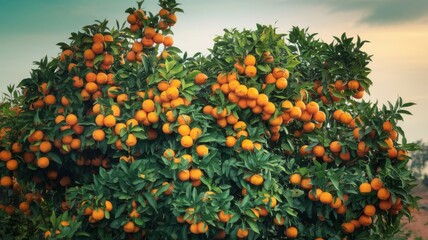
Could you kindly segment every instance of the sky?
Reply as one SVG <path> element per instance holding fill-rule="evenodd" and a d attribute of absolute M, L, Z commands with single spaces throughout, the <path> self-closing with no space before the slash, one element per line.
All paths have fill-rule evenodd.
<path fill-rule="evenodd" d="M 349 36 L 358 36 L 371 42 L 362 49 L 374 56 L 369 66 L 372 70 L 370 77 L 374 83 L 371 89 L 371 96 L 365 99 L 385 104 L 389 101 L 394 103 L 399 96 L 406 102 L 414 102 L 418 104 L 408 109 L 414 114 L 398 124 L 405 130 L 408 141 L 422 140 L 428 143 L 428 43 L 428 0 L 420 0 L 405 1 L 399 0 L 307 0 L 303 1 L 295 0 L 222 0 L 210 1 L 178 0 L 184 13 L 178 13 L 178 23 L 173 27 L 175 45 L 191 54 L 198 52 L 208 53 L 207 49 L 212 46 L 214 37 L 222 34 L 224 28 L 253 29 L 257 23 L 276 26 L 279 33 L 286 33 L 294 26 L 309 28 L 309 32 L 315 33 L 326 42 L 331 42 L 334 36 L 340 36 L 344 31 Z M 71 1 L 43 0 L 32 1 L 28 0 L 0 0 L 0 92 L 6 92 L 6 85 L 17 84 L 23 79 L 28 77 L 34 61 L 39 61 L 43 56 L 56 57 L 59 51 L 58 42 L 67 42 L 71 32 L 79 31 L 85 25 L 93 24 L 95 20 L 108 19 L 113 27 L 117 19 L 121 23 L 126 20 L 125 9 L 136 6 L 136 1 L 118 0 L 75 0 Z M 143 6 L 147 10 L 155 12 L 159 9 L 155 0 L 146 0 Z"/>

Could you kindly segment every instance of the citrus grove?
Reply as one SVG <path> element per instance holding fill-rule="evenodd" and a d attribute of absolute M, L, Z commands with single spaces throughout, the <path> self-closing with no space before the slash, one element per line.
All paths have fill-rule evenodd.
<path fill-rule="evenodd" d="M 295 27 L 287 34 L 277 34 L 274 27 L 257 25 L 254 30 L 225 30 L 224 35 L 216 37 L 208 56 L 197 54 L 191 58 L 175 46 L 171 28 L 178 22 L 177 13 L 182 12 L 175 0 L 161 0 L 159 10 L 151 14 L 139 2 L 137 7 L 126 9 L 125 24 L 110 28 L 105 21 L 86 26 L 79 32 L 71 34 L 70 42 L 58 44 L 61 50 L 57 58 L 40 60 L 30 76 L 19 84 L 20 91 L 12 89 L 1 105 L 0 160 L 0 239 L 303 239 L 387 239 L 398 233 L 402 216 L 410 216 L 410 209 L 416 207 L 416 198 L 409 194 L 415 181 L 407 167 L 408 153 L 416 147 L 408 142 L 398 123 L 413 103 L 405 103 L 400 99 L 385 106 L 362 100 L 372 83 L 368 77 L 370 56 L 361 49 L 366 41 L 348 37 L 344 34 L 328 45 L 303 29 Z"/>

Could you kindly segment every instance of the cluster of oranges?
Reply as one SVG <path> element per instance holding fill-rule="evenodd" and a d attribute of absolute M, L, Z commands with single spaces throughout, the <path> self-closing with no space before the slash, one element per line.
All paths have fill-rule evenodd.
<path fill-rule="evenodd" d="M 64 229 L 81 220 L 82 231 L 87 231 L 95 238 L 99 237 L 93 227 L 105 227 L 116 236 L 140 239 L 151 234 L 182 232 L 186 237 L 224 239 L 229 237 L 254 238 L 263 234 L 269 237 L 308 238 L 320 240 L 339 235 L 353 238 L 379 224 L 383 224 L 382 213 L 396 216 L 408 206 L 409 202 L 384 171 L 390 165 L 399 168 L 408 157 L 405 147 L 399 143 L 398 117 L 388 112 L 368 112 L 372 106 L 360 100 L 364 95 L 367 81 L 332 75 L 322 80 L 305 79 L 304 68 L 294 68 L 292 48 L 284 45 L 284 40 L 270 27 L 258 26 L 257 30 L 233 35 L 237 39 L 248 33 L 248 49 L 235 48 L 219 55 L 214 49 L 211 57 L 183 59 L 174 53 L 173 43 L 170 27 L 177 22 L 175 1 L 160 1 L 161 10 L 155 15 L 136 8 L 127 10 L 129 27 L 116 32 L 97 25 L 87 27 L 85 33 L 77 33 L 70 46 L 65 46 L 51 68 L 43 66 L 38 79 L 23 81 L 25 102 L 17 116 L 24 124 L 21 129 L 2 128 L 0 134 L 1 190 L 12 188 L 16 194 L 15 204 L 0 205 L 0 210 L 14 215 L 16 206 L 26 217 L 31 217 L 32 208 L 37 208 L 46 192 L 55 192 L 62 203 L 57 209 L 71 216 L 54 226 L 45 227 L 45 238 L 62 234 Z M 131 183 L 117 182 L 125 193 L 118 196 L 91 198 L 104 191 L 104 184 L 94 191 L 96 180 L 134 167 L 141 164 Z M 142 185 L 136 190 L 130 188 L 133 183 Z M 217 44 L 229 44 L 232 40 L 224 41 L 218 40 Z M 316 69 L 330 75 L 328 69 Z M 333 175 L 341 170 L 340 177 Z"/>
<path fill-rule="evenodd" d="M 141 33 L 140 40 L 133 41 L 130 51 L 128 51 L 126 55 L 126 59 L 130 62 L 142 62 L 142 56 L 144 53 L 143 48 L 152 49 L 156 45 L 163 44 L 166 48 L 172 46 L 174 42 L 172 36 L 170 35 L 165 36 L 161 31 L 167 30 L 176 23 L 177 19 L 175 14 L 166 9 L 162 8 L 159 12 L 160 21 L 154 24 L 152 24 L 148 17 L 147 17 L 142 9 L 138 9 L 129 14 L 127 18 L 127 21 L 130 25 L 129 29 L 136 34 Z M 158 30 L 151 26 L 152 25 L 157 25 Z"/>

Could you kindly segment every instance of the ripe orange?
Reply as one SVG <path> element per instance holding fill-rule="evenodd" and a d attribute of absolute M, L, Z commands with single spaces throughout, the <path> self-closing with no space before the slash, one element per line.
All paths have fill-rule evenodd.
<path fill-rule="evenodd" d="M 77 124 L 78 120 L 76 115 L 74 114 L 68 114 L 65 119 L 66 123 L 71 126 L 75 126 L 73 125 Z"/>
<path fill-rule="evenodd" d="M 330 207 L 334 208 L 332 209 L 337 209 L 342 206 L 342 200 L 340 198 L 336 198 L 330 203 Z"/>
<path fill-rule="evenodd" d="M 93 210 L 91 215 L 92 217 L 95 221 L 99 221 L 103 219 L 105 215 L 104 212 L 104 210 L 100 208 L 95 209 Z"/>
<path fill-rule="evenodd" d="M 137 139 L 135 135 L 131 133 L 129 133 L 127 138 L 125 142 L 125 144 L 129 147 L 134 147 L 137 143 Z"/>
<path fill-rule="evenodd" d="M 177 118 L 177 122 L 181 125 L 185 125 L 185 124 L 189 125 L 192 121 L 191 117 L 185 114 L 180 114 Z"/>
<path fill-rule="evenodd" d="M 203 176 L 203 172 L 199 169 L 194 169 L 196 168 L 190 170 L 190 178 L 193 182 L 193 180 L 198 180 Z"/>
<path fill-rule="evenodd" d="M 248 66 L 254 66 L 256 63 L 256 59 L 254 55 L 249 54 L 249 55 L 246 56 L 244 60 L 244 64 Z"/>
<path fill-rule="evenodd" d="M 302 178 L 300 174 L 296 173 L 295 173 L 291 175 L 290 176 L 289 180 L 291 184 L 297 186 L 301 184 L 301 182 Z"/>
<path fill-rule="evenodd" d="M 381 180 L 378 178 L 373 178 L 371 182 L 370 183 L 371 186 L 373 190 L 377 191 L 383 187 L 383 183 L 382 180 Z"/>
<path fill-rule="evenodd" d="M 18 161 L 14 159 L 9 159 L 11 160 L 7 161 L 6 166 L 7 169 L 11 171 L 13 171 L 17 169 L 18 169 Z"/>
<path fill-rule="evenodd" d="M 257 68 L 254 66 L 253 66 L 249 65 L 251 66 L 246 66 L 245 69 L 245 75 L 250 78 L 255 77 L 257 73 Z"/>
<path fill-rule="evenodd" d="M 206 83 L 208 78 L 208 76 L 203 73 L 200 73 L 196 75 L 194 79 L 195 84 L 200 85 L 202 85 Z"/>
<path fill-rule="evenodd" d="M 222 210 L 218 213 L 218 217 L 221 222 L 225 223 L 229 221 L 232 216 L 232 214 L 227 214 Z"/>
<path fill-rule="evenodd" d="M 177 130 L 180 135 L 183 136 L 189 136 L 190 134 L 191 129 L 190 129 L 189 125 L 180 125 Z"/>
<path fill-rule="evenodd" d="M 104 117 L 103 122 L 104 126 L 108 127 L 108 128 L 112 127 L 116 125 L 116 117 L 112 115 L 108 115 Z"/>
<path fill-rule="evenodd" d="M 178 172 L 178 176 L 179 180 L 185 182 L 183 181 L 188 181 L 190 178 L 190 171 L 188 170 L 181 170 Z"/>
<path fill-rule="evenodd" d="M 191 148 L 189 147 L 193 146 L 193 139 L 189 136 L 183 136 L 180 141 L 180 144 L 185 148 Z"/>
<path fill-rule="evenodd" d="M 259 174 L 253 174 L 250 178 L 250 183 L 254 185 L 259 186 L 263 184 L 264 180 L 264 178 Z"/>
<path fill-rule="evenodd" d="M 324 204 L 328 204 L 332 203 L 333 199 L 332 194 L 328 192 L 322 192 L 320 196 L 319 197 L 320 202 L 322 202 Z"/>
<path fill-rule="evenodd" d="M 254 150 L 254 146 L 253 141 L 252 141 L 248 139 L 244 139 L 241 143 L 241 146 L 243 150 L 248 151 L 252 151 Z"/>
<path fill-rule="evenodd" d="M 158 122 L 160 117 L 159 116 L 157 112 L 153 111 L 154 112 L 149 112 L 147 116 L 147 119 L 150 123 L 154 123 Z"/>
<path fill-rule="evenodd" d="M 249 233 L 248 229 L 245 229 L 239 228 L 237 232 L 237 237 L 240 238 L 245 238 L 247 237 Z"/>
<path fill-rule="evenodd" d="M 373 216 L 376 212 L 376 207 L 373 205 L 369 205 L 371 204 L 365 206 L 363 211 L 365 215 L 369 216 Z"/>
<path fill-rule="evenodd" d="M 155 105 L 154 101 L 150 99 L 147 99 L 143 101 L 142 105 L 142 109 L 146 112 L 151 112 L 155 110 Z"/>
<path fill-rule="evenodd" d="M 359 221 L 360 222 L 362 226 L 368 226 L 372 224 L 372 219 L 371 217 L 364 214 L 360 216 Z"/>
<path fill-rule="evenodd" d="M 297 238 L 298 234 L 298 229 L 296 227 L 292 226 L 290 227 L 288 227 L 285 231 L 285 233 L 286 237 L 291 238 Z"/>
<path fill-rule="evenodd" d="M 385 188 L 380 188 L 382 189 L 379 189 L 377 193 L 377 197 L 381 200 L 387 200 L 389 199 L 391 194 L 390 194 L 389 190 Z"/>
<path fill-rule="evenodd" d="M 13 182 L 11 177 L 7 176 L 2 176 L 4 177 L 1 177 L 0 181 L 0 185 L 3 187 L 8 187 L 12 186 L 12 184 Z"/>
<path fill-rule="evenodd" d="M 340 143 L 337 141 L 332 141 L 330 144 L 330 148 L 331 152 L 336 153 L 338 153 L 342 151 L 342 147 Z"/>
<path fill-rule="evenodd" d="M 131 221 L 129 221 L 123 226 L 124 232 L 128 233 L 132 233 L 134 232 L 135 224 Z"/>
<path fill-rule="evenodd" d="M 303 180 L 302 178 L 300 185 L 303 189 L 308 190 L 309 190 L 313 188 L 313 185 L 311 183 L 311 179 L 309 178 L 304 178 Z"/>
<path fill-rule="evenodd" d="M 198 145 L 196 148 L 197 155 L 200 157 L 203 157 L 209 154 L 209 150 L 207 146 L 205 145 Z"/>
<path fill-rule="evenodd" d="M 308 198 L 312 201 L 319 201 L 320 199 L 320 197 L 323 192 L 320 188 L 316 188 L 315 190 L 315 194 L 314 195 L 313 190 L 309 191 L 308 194 Z"/>
<path fill-rule="evenodd" d="M 350 80 L 349 82 L 348 80 L 347 87 L 351 90 L 356 90 L 358 89 L 360 85 L 358 81 L 356 80 Z"/>
<path fill-rule="evenodd" d="M 382 130 L 386 132 L 391 132 L 393 130 L 393 126 L 391 122 L 389 121 L 385 121 L 384 123 L 383 121 Z"/>
<path fill-rule="evenodd" d="M 341 226 L 343 232 L 346 233 L 353 233 L 355 231 L 355 227 L 354 224 L 353 224 L 349 222 L 345 222 L 347 223 L 343 223 Z"/>
<path fill-rule="evenodd" d="M 189 134 L 192 139 L 195 140 L 199 138 L 202 134 L 202 130 L 200 128 L 196 127 L 195 127 L 191 129 Z"/>
<path fill-rule="evenodd" d="M 276 87 L 277 88 L 281 90 L 283 90 L 287 88 L 288 84 L 288 82 L 286 78 L 284 77 L 280 77 L 282 78 L 277 79 L 275 83 Z"/>
<path fill-rule="evenodd" d="M 318 103 L 317 103 L 313 101 L 309 102 L 306 106 L 306 110 L 311 114 L 315 114 L 319 111 L 319 107 Z"/>
<path fill-rule="evenodd" d="M 37 161 L 37 164 L 39 168 L 46 168 L 48 167 L 50 162 L 48 158 L 43 156 L 44 157 L 40 157 Z"/>
<path fill-rule="evenodd" d="M 292 107 L 290 112 L 290 116 L 295 119 L 299 119 L 301 117 L 302 113 L 301 107 L 300 109 L 298 106 L 293 106 L 295 107 Z"/>
<path fill-rule="evenodd" d="M 21 202 L 19 205 L 19 210 L 23 212 L 25 212 L 29 210 L 30 206 L 28 202 Z"/>
<path fill-rule="evenodd" d="M 371 187 L 370 183 L 364 182 L 365 183 L 361 183 L 359 187 L 359 192 L 362 194 L 367 194 L 371 192 L 372 191 L 372 187 Z"/>
<path fill-rule="evenodd" d="M 319 145 L 318 145 L 313 148 L 313 152 L 316 157 L 323 157 L 325 153 L 325 148 L 323 146 Z"/>
<path fill-rule="evenodd" d="M 93 42 L 92 48 L 91 48 L 94 53 L 96 54 L 100 54 L 104 52 L 104 47 L 103 43 L 99 42 L 95 42 L 94 44 Z"/>
<path fill-rule="evenodd" d="M 105 138 L 105 132 L 101 129 L 97 129 L 93 131 L 92 136 L 94 140 L 99 142 L 104 140 Z"/>
<path fill-rule="evenodd" d="M 2 150 L 1 152 L 0 150 L 0 160 L 5 161 L 9 161 L 12 157 L 12 153 L 10 151 L 6 150 Z"/>
<path fill-rule="evenodd" d="M 197 225 L 197 229 L 199 233 L 206 233 L 208 230 L 208 224 L 204 222 L 198 222 Z"/>

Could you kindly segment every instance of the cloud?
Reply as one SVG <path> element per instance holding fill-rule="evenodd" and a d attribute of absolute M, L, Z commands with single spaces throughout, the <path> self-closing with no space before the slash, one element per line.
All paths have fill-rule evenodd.
<path fill-rule="evenodd" d="M 428 0 L 413 0 L 409 1 L 397 0 L 328 0 L 321 1 L 317 0 L 307 0 L 305 1 L 299 1 L 298 4 L 313 5 L 323 5 L 330 9 L 333 12 L 355 11 L 360 13 L 361 17 L 355 21 L 370 25 L 388 25 L 400 23 L 404 23 L 418 21 L 426 21 L 428 18 Z"/>
<path fill-rule="evenodd" d="M 424 0 L 417 0 L 407 1 L 393 0 L 383 2 L 371 8 L 367 15 L 360 20 L 361 22 L 366 23 L 379 24 L 379 25 L 395 23 L 399 23 L 415 21 L 424 19 L 428 17 L 428 1 Z"/>

